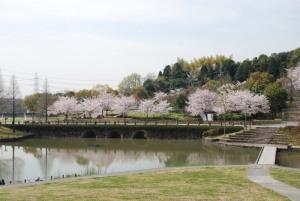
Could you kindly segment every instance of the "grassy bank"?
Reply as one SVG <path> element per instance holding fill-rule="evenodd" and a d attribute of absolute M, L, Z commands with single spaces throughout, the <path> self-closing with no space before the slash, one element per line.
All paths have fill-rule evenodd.
<path fill-rule="evenodd" d="M 271 171 L 271 176 L 272 174 L 273 178 L 285 183 L 286 183 L 295 187 L 300 188 L 300 172 L 299 170 L 285 169 L 277 168 L 273 168 Z"/>
<path fill-rule="evenodd" d="M 139 173 L 127 175 L 79 180 L 75 180 L 39 185 L 28 187 L 23 187 L 0 190 L 0 200 L 41 200 L 45 201 L 50 200 L 125 200 L 288 200 L 274 192 L 265 189 L 247 180 L 244 168 L 194 168 L 192 169 L 180 169 L 166 170 L 157 172 Z"/>
<path fill-rule="evenodd" d="M 133 119 L 150 120 L 171 120 L 188 121 L 196 121 L 199 119 L 190 116 L 185 113 L 181 113 L 171 112 L 170 113 L 159 115 L 161 114 L 149 114 L 147 118 L 147 115 L 143 113 L 130 113 L 128 116 L 128 117 Z"/>
<path fill-rule="evenodd" d="M 16 131 L 14 134 L 11 128 L 9 128 L 1 126 L 0 129 L 0 139 L 3 138 L 12 138 L 21 137 L 25 134 L 21 131 Z"/>

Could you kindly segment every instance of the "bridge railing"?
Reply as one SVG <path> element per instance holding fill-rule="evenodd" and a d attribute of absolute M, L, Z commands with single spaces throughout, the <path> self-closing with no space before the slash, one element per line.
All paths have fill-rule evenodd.
<path fill-rule="evenodd" d="M 196 125 L 212 125 L 225 126 L 223 125 L 229 126 L 242 125 L 246 126 L 244 121 L 198 121 L 192 120 L 194 121 L 178 120 L 160 120 L 156 121 L 152 120 L 135 120 L 131 119 L 125 120 L 127 119 L 121 120 L 108 120 L 100 119 L 102 120 L 95 119 L 86 119 L 84 120 L 67 120 L 59 121 L 61 120 L 44 122 L 42 121 L 20 121 L 16 122 L 17 126 L 18 124 L 35 125 L 183 125 L 187 126 L 191 125 L 195 126 Z M 0 128 L 2 126 L 1 125 L 5 125 L 4 123 L 0 122 Z M 6 123 L 7 125 L 11 125 L 11 123 Z M 250 122 L 251 126 L 254 122 Z M 246 123 L 249 124 L 249 122 Z"/>

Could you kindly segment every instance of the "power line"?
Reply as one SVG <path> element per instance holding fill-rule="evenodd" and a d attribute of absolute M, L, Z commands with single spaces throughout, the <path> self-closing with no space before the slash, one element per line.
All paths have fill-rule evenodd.
<path fill-rule="evenodd" d="M 90 83 L 85 83 L 73 81 L 72 82 L 70 81 L 58 81 L 50 79 L 47 80 L 53 81 L 51 82 L 56 84 L 54 85 L 67 86 L 65 87 L 72 85 L 86 86 L 91 85 L 96 85 L 97 83 L 91 81 Z M 27 83 L 29 82 L 33 84 L 32 85 L 33 87 L 36 83 L 36 78 L 29 78 L 21 77 L 17 75 L 16 74 L 16 78 L 19 83 L 19 81 Z M 10 79 L 8 78 L 12 77 L 7 74 L 2 74 L 6 77 L 4 78 Z"/>
<path fill-rule="evenodd" d="M 115 82 L 119 80 L 87 80 L 71 78 L 67 78 L 48 76 L 50 77 L 47 77 L 50 89 L 53 92 L 72 91 L 76 91 L 88 88 L 91 88 L 102 82 L 106 81 Z M 26 94 L 30 94 L 30 90 L 32 93 L 32 88 L 34 93 L 38 92 L 39 91 L 39 87 L 40 81 L 37 73 L 31 73 L 19 71 L 15 71 L 10 69 L 3 68 L 1 67 L 0 69 L 4 69 L 5 73 L 2 73 L 2 77 L 4 77 L 6 81 L 7 80 L 11 79 L 12 76 L 15 75 L 15 78 L 19 85 L 22 89 L 25 89 L 26 93 Z M 7 72 L 12 72 L 11 74 Z"/>
<path fill-rule="evenodd" d="M 78 78 L 70 78 L 55 76 L 45 76 L 48 78 L 60 80 L 66 80 L 82 82 L 91 82 L 108 81 L 118 81 L 120 80 L 110 79 L 104 79 L 90 80 Z M 0 68 L 5 70 L 6 71 L 7 71 L 17 74 L 21 74 L 31 76 L 35 74 L 33 73 L 24 72 L 20 71 L 16 71 L 9 69 L 3 68 L 4 67 Z"/>

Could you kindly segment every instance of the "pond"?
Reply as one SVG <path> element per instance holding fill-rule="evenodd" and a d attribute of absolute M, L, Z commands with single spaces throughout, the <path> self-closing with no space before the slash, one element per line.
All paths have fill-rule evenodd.
<path fill-rule="evenodd" d="M 276 163 L 279 165 L 283 166 L 296 168 L 300 168 L 300 151 L 292 151 L 282 150 L 277 153 L 277 159 Z"/>
<path fill-rule="evenodd" d="M 259 153 L 259 149 L 233 147 L 209 143 L 201 140 L 144 140 L 140 139 L 134 140 L 130 139 L 126 140 L 114 139 L 91 139 L 69 138 L 43 138 L 39 139 L 30 139 L 13 143 L 0 144 L 0 179 L 4 179 L 7 181 L 21 182 L 25 180 L 29 181 L 33 181 L 39 177 L 43 180 L 56 177 L 82 175 L 102 175 L 111 173 L 140 170 L 158 168 L 183 166 L 210 165 L 237 165 L 254 163 Z"/>

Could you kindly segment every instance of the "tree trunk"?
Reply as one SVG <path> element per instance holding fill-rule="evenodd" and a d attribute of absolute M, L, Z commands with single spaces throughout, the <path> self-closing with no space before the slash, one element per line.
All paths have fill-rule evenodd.
<path fill-rule="evenodd" d="M 223 130 L 225 136 L 226 133 L 226 116 L 224 114 L 224 125 Z"/>

